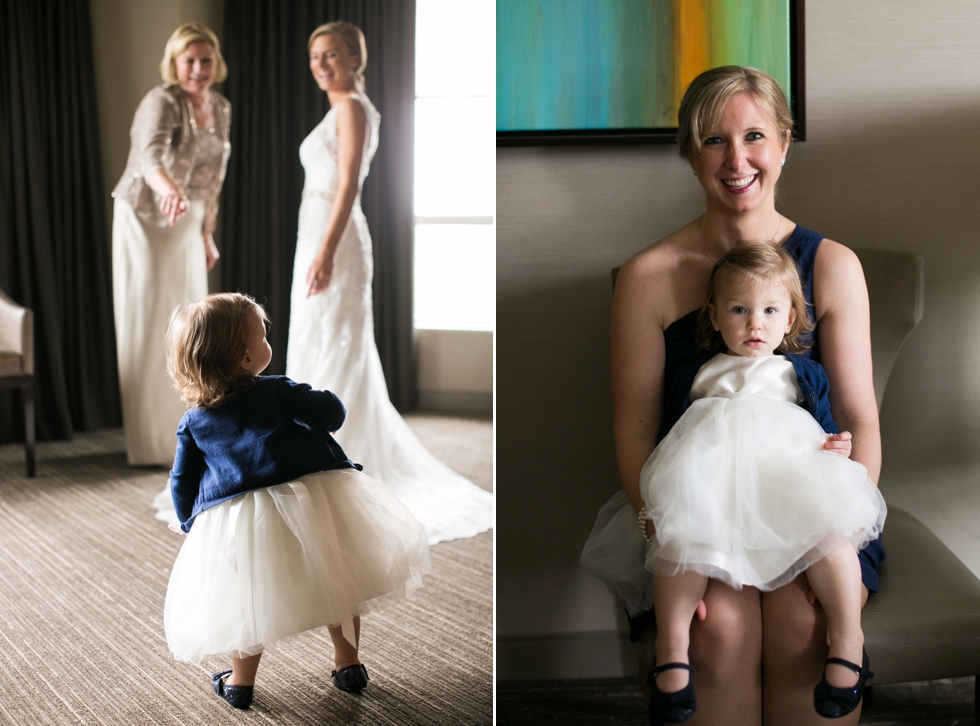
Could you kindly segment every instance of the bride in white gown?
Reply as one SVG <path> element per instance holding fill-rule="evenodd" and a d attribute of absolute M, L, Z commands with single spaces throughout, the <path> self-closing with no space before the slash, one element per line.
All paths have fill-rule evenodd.
<path fill-rule="evenodd" d="M 362 33 L 355 25 L 339 22 L 318 27 L 310 37 L 310 68 L 320 88 L 328 93 L 331 109 L 301 145 L 299 154 L 306 173 L 295 258 L 286 374 L 291 378 L 334 392 L 348 408 L 347 420 L 336 436 L 348 455 L 395 494 L 428 529 L 430 543 L 475 535 L 492 527 L 492 495 L 454 472 L 427 451 L 391 404 L 374 338 L 372 291 L 373 262 L 371 237 L 360 204 L 360 191 L 378 144 L 380 116 L 363 91 L 362 73 L 367 58 Z"/>

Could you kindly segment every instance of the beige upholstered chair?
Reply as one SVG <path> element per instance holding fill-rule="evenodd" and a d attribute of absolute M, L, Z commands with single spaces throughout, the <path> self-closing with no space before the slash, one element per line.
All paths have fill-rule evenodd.
<path fill-rule="evenodd" d="M 926 527 L 906 511 L 890 506 L 882 539 L 888 556 L 879 569 L 879 593 L 871 597 L 863 613 L 863 623 L 875 686 L 934 679 L 980 675 L 980 580 Z M 864 268 L 871 305 L 871 329 L 875 392 L 879 409 L 892 367 L 909 333 L 922 318 L 924 305 L 924 259 L 909 253 L 874 250 L 856 250 Z M 655 626 L 651 617 L 643 628 L 637 653 L 639 674 L 645 697 L 649 698 L 646 675 L 654 659 Z M 887 474 L 881 482 L 883 496 L 888 499 Z M 866 692 L 866 708 L 871 705 L 873 689 Z M 976 721 L 980 725 L 980 708 L 976 709 Z"/>
<path fill-rule="evenodd" d="M 882 540 L 888 555 L 879 572 L 879 594 L 870 598 L 862 616 L 875 685 L 980 675 L 980 580 L 926 527 L 906 511 L 890 506 Z M 875 388 L 879 408 L 891 368 L 907 335 L 923 316 L 923 259 L 903 252 L 857 251 L 865 270 L 870 299 Z M 884 497 L 888 499 L 887 473 L 880 483 Z M 976 710 L 976 721 L 980 725 L 980 709 Z"/>
<path fill-rule="evenodd" d="M 27 461 L 27 473 L 29 477 L 35 476 L 35 429 L 33 387 L 34 375 L 33 332 L 33 318 L 32 311 L 17 304 L 0 290 L 0 388 L 15 387 L 22 389 L 24 410 L 25 442 Z"/>

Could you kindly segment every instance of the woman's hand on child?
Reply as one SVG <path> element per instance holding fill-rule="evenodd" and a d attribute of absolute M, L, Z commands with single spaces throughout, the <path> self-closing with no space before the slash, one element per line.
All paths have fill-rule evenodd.
<path fill-rule="evenodd" d="M 823 450 L 839 454 L 849 458 L 852 450 L 851 433 L 846 431 L 838 434 L 830 435 L 824 445 Z"/>

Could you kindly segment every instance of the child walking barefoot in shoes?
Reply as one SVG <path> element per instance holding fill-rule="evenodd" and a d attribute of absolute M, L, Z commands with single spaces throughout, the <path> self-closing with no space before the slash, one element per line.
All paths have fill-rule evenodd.
<path fill-rule="evenodd" d="M 190 407 L 177 430 L 178 448 L 169 483 L 182 533 L 188 534 L 174 565 L 166 597 L 164 621 L 169 648 L 176 659 L 199 664 L 204 657 L 229 657 L 232 667 L 211 677 L 215 692 L 237 709 L 249 708 L 261 655 L 282 638 L 326 625 L 334 647 L 333 683 L 344 691 L 361 691 L 370 679 L 358 656 L 361 615 L 405 598 L 421 585 L 422 574 L 430 568 L 425 527 L 392 495 L 351 461 L 331 435 L 342 425 L 347 412 L 335 395 L 280 376 L 259 376 L 271 360 L 264 309 L 249 297 L 238 293 L 213 295 L 175 310 L 167 332 L 168 369 L 184 402 Z"/>
<path fill-rule="evenodd" d="M 644 563 L 632 561 L 625 540 L 635 534 L 637 521 L 631 507 L 624 517 L 600 516 L 582 556 L 583 565 L 615 588 L 647 586 L 652 572 L 652 591 L 657 628 L 656 665 L 650 672 L 651 720 L 675 723 L 689 719 L 697 708 L 689 657 L 690 625 L 711 577 L 737 590 L 747 586 L 767 591 L 786 585 L 804 572 L 828 619 L 829 653 L 825 673 L 814 692 L 814 708 L 824 718 L 842 717 L 858 706 L 869 673 L 861 625 L 862 581 L 857 551 L 880 534 L 886 514 L 886 504 L 862 465 L 849 459 L 851 435 L 839 433 L 831 415 L 827 377 L 818 363 L 800 356 L 807 348 L 810 326 L 796 265 L 783 250 L 771 244 L 740 244 L 718 261 L 709 278 L 708 301 L 699 318 L 699 341 L 705 352 L 677 375 L 675 387 L 665 392 L 666 405 L 683 414 L 649 457 L 639 477 L 644 506 L 639 515 L 640 530 L 647 542 Z"/>

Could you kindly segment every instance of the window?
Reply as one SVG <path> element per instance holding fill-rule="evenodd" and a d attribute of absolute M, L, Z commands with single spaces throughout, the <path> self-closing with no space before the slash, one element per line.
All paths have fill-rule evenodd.
<path fill-rule="evenodd" d="M 494 309 L 495 251 L 495 12 L 493 0 L 417 0 L 416 35 L 415 204 L 414 325 L 416 329 L 492 330 Z"/>

